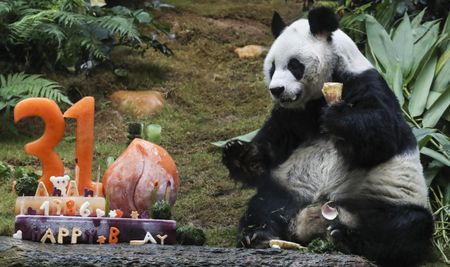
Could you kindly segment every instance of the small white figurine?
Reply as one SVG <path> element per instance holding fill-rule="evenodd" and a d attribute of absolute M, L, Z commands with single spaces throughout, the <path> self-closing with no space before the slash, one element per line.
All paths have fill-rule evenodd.
<path fill-rule="evenodd" d="M 96 216 L 99 217 L 103 217 L 105 215 L 105 211 L 104 211 L 101 209 L 97 208 L 96 211 Z"/>
<path fill-rule="evenodd" d="M 22 232 L 23 231 L 19 230 L 14 234 L 13 233 L 13 238 L 16 239 L 22 239 Z"/>
<path fill-rule="evenodd" d="M 109 216 L 110 218 L 114 218 L 118 215 L 117 214 L 115 210 L 110 210 L 109 212 Z"/>
<path fill-rule="evenodd" d="M 53 187 L 61 191 L 61 196 L 66 196 L 66 188 L 70 180 L 70 177 L 67 175 L 63 175 L 65 176 L 51 176 L 50 179 L 53 185 Z"/>

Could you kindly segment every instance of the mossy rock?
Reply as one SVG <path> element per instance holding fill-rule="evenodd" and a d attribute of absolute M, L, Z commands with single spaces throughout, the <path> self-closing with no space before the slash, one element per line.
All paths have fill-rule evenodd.
<path fill-rule="evenodd" d="M 307 248 L 308 252 L 315 253 L 320 253 L 318 254 L 325 253 L 332 253 L 337 252 L 337 250 L 331 242 L 318 238 L 313 240 L 309 243 Z"/>
<path fill-rule="evenodd" d="M 162 200 L 163 201 L 158 201 L 153 204 L 151 208 L 151 217 L 154 219 L 159 219 L 170 220 L 172 216 L 170 204 L 166 201 Z"/>
<path fill-rule="evenodd" d="M 187 226 L 182 226 L 177 228 L 176 231 L 176 235 L 177 243 L 183 245 L 192 245 L 201 246 L 206 242 L 206 238 L 205 234 L 201 228 L 196 227 L 193 225 L 185 225 Z"/>
<path fill-rule="evenodd" d="M 22 196 L 22 195 L 29 196 L 34 196 L 35 193 L 38 186 L 39 181 L 38 183 L 39 176 L 38 174 L 22 167 L 18 167 L 20 168 L 17 168 L 14 174 L 16 181 L 16 189 L 17 195 Z"/>

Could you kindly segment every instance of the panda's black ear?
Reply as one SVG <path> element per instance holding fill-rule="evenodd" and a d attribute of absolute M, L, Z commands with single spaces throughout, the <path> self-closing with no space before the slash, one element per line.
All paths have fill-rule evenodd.
<path fill-rule="evenodd" d="M 286 27 L 286 25 L 282 18 L 281 17 L 277 12 L 274 12 L 271 25 L 272 35 L 273 33 L 274 38 L 277 38 Z"/>
<path fill-rule="evenodd" d="M 333 31 L 337 30 L 339 26 L 338 18 L 332 9 L 324 7 L 320 7 L 310 11 L 308 15 L 308 19 L 311 33 L 314 35 L 319 34 L 325 34 L 329 37 Z"/>

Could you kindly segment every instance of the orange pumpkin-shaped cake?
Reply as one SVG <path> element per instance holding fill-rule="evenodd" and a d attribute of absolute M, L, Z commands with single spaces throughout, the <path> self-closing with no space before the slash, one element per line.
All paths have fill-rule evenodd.
<path fill-rule="evenodd" d="M 179 186 L 179 176 L 174 161 L 164 148 L 152 143 L 141 139 L 134 139 L 128 147 L 110 167 L 108 168 L 103 177 L 104 194 L 109 193 L 110 205 L 110 209 L 120 209 L 124 212 L 124 217 L 129 217 L 132 211 L 137 211 L 141 213 L 147 210 L 153 201 L 166 200 L 172 205 L 174 204 Z"/>

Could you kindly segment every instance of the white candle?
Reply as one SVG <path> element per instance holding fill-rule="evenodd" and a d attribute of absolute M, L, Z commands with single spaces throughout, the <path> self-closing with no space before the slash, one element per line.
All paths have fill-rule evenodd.
<path fill-rule="evenodd" d="M 91 210 L 87 207 L 90 205 L 89 201 L 87 201 L 83 203 L 80 207 L 80 215 L 83 217 L 89 217 L 90 213 L 91 215 Z"/>
<path fill-rule="evenodd" d="M 58 199 L 53 199 L 52 202 L 55 206 L 56 204 L 56 215 L 61 215 L 61 207 L 62 201 Z"/>
<path fill-rule="evenodd" d="M 20 208 L 20 215 L 24 215 L 24 201 L 22 198 Z"/>
<path fill-rule="evenodd" d="M 49 215 L 49 201 L 44 201 L 40 207 L 41 210 L 44 210 L 44 215 L 47 216 Z"/>
<path fill-rule="evenodd" d="M 99 189 L 100 177 L 100 173 L 101 169 L 99 164 L 97 172 L 96 186 L 95 197 L 98 197 L 99 195 Z"/>

